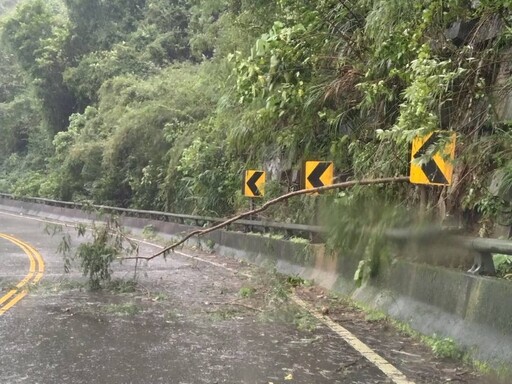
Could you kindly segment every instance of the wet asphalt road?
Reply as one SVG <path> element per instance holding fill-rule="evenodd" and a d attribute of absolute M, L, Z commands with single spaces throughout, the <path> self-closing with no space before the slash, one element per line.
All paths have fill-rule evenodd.
<path fill-rule="evenodd" d="M 29 243 L 42 254 L 46 265 L 45 275 L 39 286 L 31 289 L 28 295 L 0 318 L 0 383 L 107 383 L 111 384 L 144 383 L 252 383 L 256 384 L 281 383 L 389 383 L 384 374 L 363 358 L 333 332 L 318 323 L 312 332 L 301 330 L 285 315 L 263 316 L 258 310 L 232 304 L 238 300 L 240 288 L 249 284 L 248 277 L 185 257 L 175 256 L 166 262 L 158 260 L 140 268 L 139 274 L 143 291 L 129 294 L 95 293 L 82 288 L 80 274 L 64 276 L 62 257 L 56 253 L 59 240 L 44 234 L 44 223 L 0 213 L 0 231 Z M 0 297 L 27 273 L 29 266 L 28 258 L 20 248 L 0 238 Z M 116 276 L 122 278 L 130 277 L 134 267 L 128 263 L 116 267 Z M 149 254 L 157 249 L 146 246 L 141 251 Z"/>

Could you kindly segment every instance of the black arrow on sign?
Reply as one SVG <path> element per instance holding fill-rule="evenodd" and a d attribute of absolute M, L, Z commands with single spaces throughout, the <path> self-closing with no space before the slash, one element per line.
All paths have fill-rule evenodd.
<path fill-rule="evenodd" d="M 331 163 L 327 162 L 320 162 L 310 174 L 307 178 L 307 179 L 311 185 L 315 188 L 321 187 L 325 185 L 323 183 L 320 179 L 326 170 L 330 167 Z"/>
<path fill-rule="evenodd" d="M 261 196 L 261 193 L 259 189 L 256 184 L 259 179 L 263 176 L 264 172 L 260 171 L 257 171 L 253 173 L 253 174 L 246 183 L 246 184 L 249 188 L 254 196 Z"/>
<path fill-rule="evenodd" d="M 427 163 L 421 165 L 422 170 L 427 177 L 431 183 L 444 184 L 450 184 L 446 178 L 441 170 L 433 159 L 434 158 L 430 158 Z M 413 157 L 415 160 L 425 155 L 430 146 L 435 146 L 439 141 L 440 137 L 438 133 L 433 133 L 428 140 L 427 140 Z"/>

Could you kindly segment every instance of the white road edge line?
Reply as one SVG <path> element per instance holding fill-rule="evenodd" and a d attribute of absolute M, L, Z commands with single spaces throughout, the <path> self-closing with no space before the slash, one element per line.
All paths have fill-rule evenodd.
<path fill-rule="evenodd" d="M 332 331 L 338 335 L 354 349 L 374 365 L 396 384 L 416 384 L 412 381 L 408 380 L 406 376 L 389 362 L 383 358 L 360 340 L 348 330 L 332 320 L 328 317 L 320 314 L 307 304 L 294 293 L 291 297 L 295 303 L 328 327 Z M 229 271 L 233 273 L 242 275 L 251 279 L 252 275 L 240 272 L 232 268 L 227 267 L 221 264 L 179 251 L 172 251 L 181 256 L 203 262 Z M 70 222 L 63 222 L 53 221 L 26 216 L 0 212 L 0 214 L 49 223 L 65 225 Z M 134 238 L 129 239 L 163 250 L 163 246 L 143 240 Z"/>
<path fill-rule="evenodd" d="M 385 374 L 390 379 L 397 384 L 414 384 L 414 382 L 408 380 L 404 374 L 370 348 L 344 327 L 330 319 L 330 318 L 319 313 L 301 299 L 293 292 L 292 300 L 299 306 L 308 312 L 338 335 L 354 349 L 358 352 Z"/>

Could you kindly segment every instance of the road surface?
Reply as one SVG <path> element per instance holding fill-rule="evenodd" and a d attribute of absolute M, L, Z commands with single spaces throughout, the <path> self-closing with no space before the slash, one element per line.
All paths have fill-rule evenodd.
<path fill-rule="evenodd" d="M 64 274 L 62 257 L 57 252 L 60 239 L 44 233 L 45 223 L 36 219 L 0 212 L 0 349 L 0 383 L 96 383 L 100 384 L 155 383 L 193 384 L 200 383 L 247 383 L 251 384 L 288 383 L 438 383 L 454 379 L 463 382 L 477 383 L 484 379 L 459 363 L 436 360 L 426 348 L 384 325 L 382 329 L 354 314 L 346 324 L 336 323 L 296 305 L 278 276 L 234 260 L 202 252 L 189 250 L 175 254 L 166 261 L 158 260 L 138 267 L 139 283 L 135 290 L 127 281 L 134 275 L 133 262 L 115 266 L 116 285 L 106 291 L 92 292 L 87 289 L 84 278 L 78 273 Z M 326 299 L 310 286 L 303 296 L 306 308 L 315 308 L 315 297 Z M 150 254 L 160 249 L 146 243 L 141 246 L 141 253 Z M 348 308 L 342 312 L 348 314 L 355 308 Z M 349 327 L 359 338 L 342 326 Z"/>

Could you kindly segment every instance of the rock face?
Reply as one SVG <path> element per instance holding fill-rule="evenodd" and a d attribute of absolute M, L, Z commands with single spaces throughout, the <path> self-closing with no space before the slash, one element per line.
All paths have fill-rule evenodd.
<path fill-rule="evenodd" d="M 494 67 L 489 71 L 487 80 L 492 88 L 490 95 L 491 100 L 479 99 L 473 105 L 473 113 L 462 114 L 462 122 L 469 125 L 475 125 L 474 118 L 476 110 L 484 111 L 492 109 L 494 122 L 509 124 L 512 120 L 512 88 L 511 84 L 512 72 L 512 47 L 500 49 L 496 56 Z M 490 15 L 485 18 L 466 20 L 459 20 L 451 24 L 449 28 L 445 30 L 444 35 L 458 47 L 465 45 L 477 52 L 485 49 L 502 34 L 506 27 L 500 15 Z M 508 207 L 512 206 L 512 190 L 503 188 L 505 175 L 504 171 L 496 171 L 490 180 L 489 189 L 492 195 L 498 197 L 508 203 Z M 512 214 L 510 207 L 499 212 L 493 235 L 497 237 L 512 237 Z M 454 113 L 452 106 L 448 103 L 445 107 L 443 124 L 448 124 Z M 483 128 L 481 134 L 490 134 Z M 486 121 L 481 121 L 482 128 L 486 125 Z M 473 2 L 473 7 L 477 6 L 479 2 Z"/>
<path fill-rule="evenodd" d="M 512 93 L 509 85 L 512 72 L 512 48 L 505 49 L 502 54 L 500 67 L 495 82 L 495 91 L 493 95 L 495 112 L 499 120 L 505 122 L 512 119 Z"/>
<path fill-rule="evenodd" d="M 476 26 L 479 20 L 474 19 L 467 21 L 459 21 L 461 20 L 455 22 L 445 31 L 445 35 L 448 39 L 452 40 L 455 45 L 460 46 L 469 41 L 470 37 Z"/>
<path fill-rule="evenodd" d="M 505 175 L 505 171 L 497 171 L 494 175 L 489 189 L 491 193 L 495 196 L 499 196 L 499 197 L 507 202 L 512 202 L 512 189 L 503 189 L 503 183 Z"/>
<path fill-rule="evenodd" d="M 493 96 L 493 105 L 497 120 L 506 124 L 512 120 L 512 90 L 510 83 L 512 72 L 512 47 L 505 50 L 501 53 L 500 67 L 495 80 L 495 84 Z M 490 192 L 494 195 L 507 202 L 510 208 L 512 205 L 512 189 L 504 188 L 504 179 L 506 175 L 504 171 L 496 171 L 493 176 L 489 188 Z M 495 236 L 508 238 L 512 236 L 512 213 L 509 208 L 506 212 L 499 212 L 498 221 L 495 230 Z"/>
<path fill-rule="evenodd" d="M 504 24 L 499 15 L 493 15 L 486 19 L 482 19 L 460 20 L 453 22 L 445 32 L 445 37 L 451 40 L 455 45 L 460 46 L 464 44 L 478 45 L 489 41 L 497 37 L 504 28 Z"/>
<path fill-rule="evenodd" d="M 505 171 L 496 171 L 494 174 L 489 187 L 489 190 L 493 195 L 498 197 L 508 203 L 509 203 L 508 207 L 512 206 L 512 189 L 508 189 L 504 188 L 504 183 Z M 498 220 L 494 232 L 494 237 L 502 237 L 507 238 L 512 237 L 512 213 L 509 209 L 505 209 L 501 212 L 498 212 Z M 512 94 L 510 97 L 512 101 Z"/>

